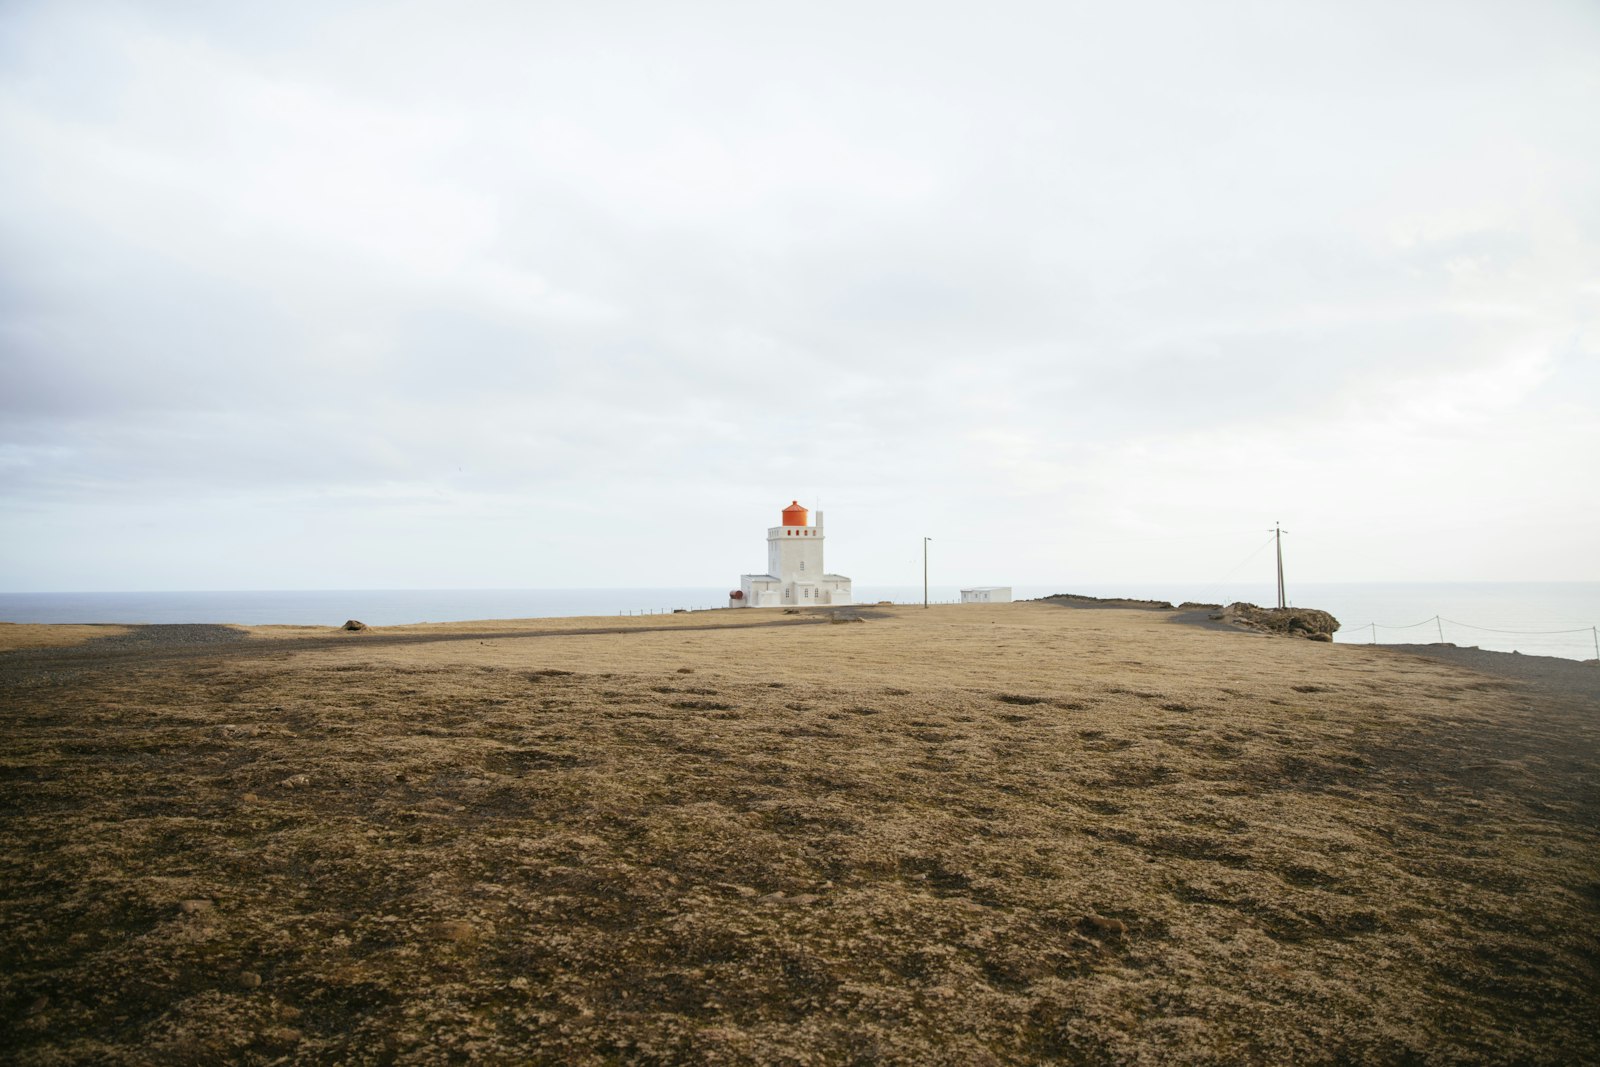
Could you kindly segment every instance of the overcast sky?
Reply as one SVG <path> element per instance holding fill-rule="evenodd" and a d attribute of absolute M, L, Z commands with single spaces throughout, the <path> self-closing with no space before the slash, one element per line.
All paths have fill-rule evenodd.
<path fill-rule="evenodd" d="M 1293 574 L 1307 580 L 1600 580 L 1600 4 L 1552 3 L 743 3 L 7 3 L 0 11 L 0 590 L 726 586 L 765 566 L 765 529 L 792 498 L 827 511 L 828 567 L 869 585 L 919 582 L 921 537 L 935 537 L 936 582 L 1211 581 L 1232 573 L 1282 520 Z"/>

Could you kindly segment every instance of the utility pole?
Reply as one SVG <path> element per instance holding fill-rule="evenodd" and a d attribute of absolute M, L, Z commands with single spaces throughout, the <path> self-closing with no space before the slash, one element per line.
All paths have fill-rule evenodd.
<path fill-rule="evenodd" d="M 1275 536 L 1277 560 L 1277 608 L 1282 609 L 1287 607 L 1286 603 L 1281 538 L 1283 532 L 1279 526 L 1275 524 Z"/>
<path fill-rule="evenodd" d="M 928 581 L 928 544 L 931 540 L 931 537 L 923 537 L 924 587 L 924 605 L 925 609 L 929 606 Z"/>

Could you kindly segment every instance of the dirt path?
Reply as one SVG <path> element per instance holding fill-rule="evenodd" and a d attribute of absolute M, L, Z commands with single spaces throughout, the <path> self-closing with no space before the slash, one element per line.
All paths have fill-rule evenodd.
<path fill-rule="evenodd" d="M 262 639 L 237 626 L 206 624 L 165 624 L 129 625 L 126 633 L 61 646 L 0 651 L 0 677 L 111 667 L 239 657 L 281 657 L 298 652 L 495 641 L 514 641 L 587 636 L 699 632 L 814 625 L 829 622 L 829 614 L 765 617 L 737 623 L 589 627 L 533 626 L 513 629 L 388 632 L 378 628 L 351 632 L 335 630 L 322 635 Z"/>

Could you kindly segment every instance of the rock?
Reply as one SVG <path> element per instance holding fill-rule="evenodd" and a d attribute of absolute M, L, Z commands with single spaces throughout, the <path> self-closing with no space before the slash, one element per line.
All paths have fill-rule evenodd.
<path fill-rule="evenodd" d="M 237 980 L 239 986 L 245 989 L 250 990 L 256 989 L 260 987 L 262 983 L 262 978 L 258 973 L 252 972 L 243 972 L 238 975 Z"/>
<path fill-rule="evenodd" d="M 303 787 L 310 784 L 310 775 L 302 773 L 288 777 L 278 783 L 280 788 L 292 789 Z"/>
<path fill-rule="evenodd" d="M 343 624 L 342 629 L 348 631 L 364 631 L 370 629 L 367 625 L 357 620 L 352 619 Z"/>
<path fill-rule="evenodd" d="M 681 667 L 676 670 L 676 673 L 683 674 L 690 674 L 694 673 L 693 669 L 688 667 Z"/>
<path fill-rule="evenodd" d="M 812 904 L 821 899 L 818 894 L 804 893 L 789 896 L 780 890 L 757 897 L 758 903 L 794 905 L 804 906 Z"/>
<path fill-rule="evenodd" d="M 1341 629 L 1338 620 L 1327 612 L 1306 608 L 1280 608 L 1268 609 L 1244 602 L 1237 602 L 1228 606 L 1223 613 L 1225 621 L 1263 632 L 1285 634 L 1319 640 L 1315 635 L 1324 634 L 1331 641 L 1331 635 Z"/>
<path fill-rule="evenodd" d="M 214 910 L 214 904 L 210 899 L 197 899 L 182 900 L 178 906 L 180 913 L 186 916 L 194 916 L 203 915 Z"/>
<path fill-rule="evenodd" d="M 1308 640 L 1331 643 L 1333 641 L 1331 634 L 1326 633 L 1314 632 L 1305 635 Z"/>
<path fill-rule="evenodd" d="M 1107 607 L 1164 610 L 1173 610 L 1173 604 L 1167 601 L 1126 598 L 1106 598 L 1077 594 L 1058 593 L 1036 599 L 1040 601 L 1052 601 L 1074 603 L 1081 605 L 1099 605 Z"/>
<path fill-rule="evenodd" d="M 1078 917 L 1075 921 L 1075 925 L 1082 929 L 1086 929 L 1093 935 L 1100 935 L 1121 936 L 1127 932 L 1127 925 L 1121 920 L 1104 917 L 1093 913 Z"/>

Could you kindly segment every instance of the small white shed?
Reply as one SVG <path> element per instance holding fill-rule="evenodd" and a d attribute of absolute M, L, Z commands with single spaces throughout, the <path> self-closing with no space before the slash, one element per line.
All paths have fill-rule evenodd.
<path fill-rule="evenodd" d="M 960 592 L 962 603 L 1009 603 L 1012 599 L 1012 587 L 995 587 L 984 587 L 964 588 Z"/>

